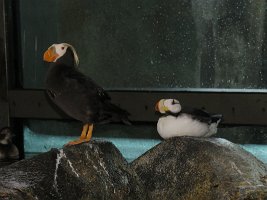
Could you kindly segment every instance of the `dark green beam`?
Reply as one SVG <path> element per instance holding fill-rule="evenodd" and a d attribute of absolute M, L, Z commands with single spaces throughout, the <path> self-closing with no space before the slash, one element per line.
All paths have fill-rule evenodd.
<path fill-rule="evenodd" d="M 236 92 L 232 93 L 218 92 L 162 92 L 156 91 L 152 92 L 138 91 L 110 91 L 109 93 L 114 103 L 129 111 L 131 114 L 131 121 L 149 122 L 156 121 L 157 117 L 154 110 L 154 106 L 157 101 L 162 98 L 176 98 L 185 106 L 191 106 L 199 108 L 205 108 L 207 111 L 215 113 L 222 113 L 224 116 L 224 124 L 233 125 L 267 125 L 267 93 L 241 93 Z M 50 119 L 64 119 L 69 118 L 60 111 L 60 110 L 49 101 L 43 90 L 11 90 L 9 93 L 10 116 L 14 118 L 27 118 Z"/>

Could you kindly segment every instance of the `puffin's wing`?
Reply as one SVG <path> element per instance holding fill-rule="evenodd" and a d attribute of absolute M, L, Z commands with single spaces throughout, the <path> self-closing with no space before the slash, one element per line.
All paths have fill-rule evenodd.
<path fill-rule="evenodd" d="M 66 82 L 66 87 L 75 87 L 76 90 L 84 90 L 90 92 L 91 95 L 100 98 L 98 99 L 104 101 L 106 100 L 110 100 L 110 96 L 105 92 L 103 88 L 97 85 L 91 78 L 86 76 L 82 73 L 77 70 L 74 70 L 73 68 L 69 70 L 65 70 L 64 74 L 65 84 Z"/>
<path fill-rule="evenodd" d="M 181 111 L 181 113 L 185 113 L 191 115 L 193 119 L 196 119 L 202 122 L 207 123 L 208 123 L 208 124 L 212 122 L 212 116 L 207 112 L 205 110 L 193 108 L 183 108 Z"/>
<path fill-rule="evenodd" d="M 55 90 L 50 89 L 46 89 L 47 93 L 51 99 L 55 99 L 57 95 L 61 94 L 60 93 L 55 91 Z"/>

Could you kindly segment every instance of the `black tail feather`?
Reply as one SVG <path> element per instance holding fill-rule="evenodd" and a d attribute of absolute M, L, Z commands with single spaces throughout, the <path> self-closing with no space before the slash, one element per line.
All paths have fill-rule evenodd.
<path fill-rule="evenodd" d="M 223 115 L 221 114 L 214 114 L 210 117 L 212 118 L 212 123 L 216 123 L 220 120 L 221 122 L 223 119 Z"/>
<path fill-rule="evenodd" d="M 131 123 L 128 117 L 130 116 L 130 113 L 123 109 L 118 106 L 115 105 L 111 103 L 106 103 L 105 106 L 103 110 L 103 116 L 109 116 L 107 121 L 112 122 L 122 122 L 127 125 L 131 125 Z"/>

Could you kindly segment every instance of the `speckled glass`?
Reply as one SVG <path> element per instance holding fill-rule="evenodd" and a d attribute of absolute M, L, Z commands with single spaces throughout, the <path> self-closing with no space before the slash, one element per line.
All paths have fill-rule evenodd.
<path fill-rule="evenodd" d="M 249 0 L 149 0 L 81 0 L 77 1 L 69 0 L 21 0 L 19 8 L 20 12 L 20 34 L 23 75 L 22 84 L 25 88 L 43 88 L 44 78 L 47 67 L 42 60 L 42 55 L 45 49 L 54 43 L 63 42 L 71 43 L 76 49 L 80 58 L 80 69 L 106 89 L 143 89 L 216 88 L 247 88 L 254 89 L 267 88 L 266 59 L 266 1 L 262 0 L 253 1 Z"/>

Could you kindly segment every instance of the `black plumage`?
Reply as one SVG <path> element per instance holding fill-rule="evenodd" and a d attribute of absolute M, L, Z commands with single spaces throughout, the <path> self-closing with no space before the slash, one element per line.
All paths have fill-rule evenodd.
<path fill-rule="evenodd" d="M 78 58 L 76 52 L 72 46 L 66 43 L 61 44 L 54 44 L 48 49 L 44 55 L 44 60 L 50 62 L 51 62 L 46 78 L 46 91 L 51 100 L 67 114 L 71 117 L 80 121 L 89 126 L 96 123 L 122 122 L 126 124 L 130 124 L 128 119 L 129 113 L 126 111 L 111 103 L 111 97 L 105 92 L 103 88 L 98 85 L 89 77 L 80 72 L 77 67 L 78 63 Z M 80 139 L 78 143 L 81 143 Z"/>
<path fill-rule="evenodd" d="M 216 114 L 210 113 L 203 109 L 199 109 L 195 108 L 183 107 L 179 113 L 166 112 L 167 115 L 179 116 L 180 115 L 186 114 L 191 116 L 193 118 L 191 119 L 197 120 L 201 122 L 209 124 L 214 123 L 223 118 L 223 115 L 221 114 Z"/>

